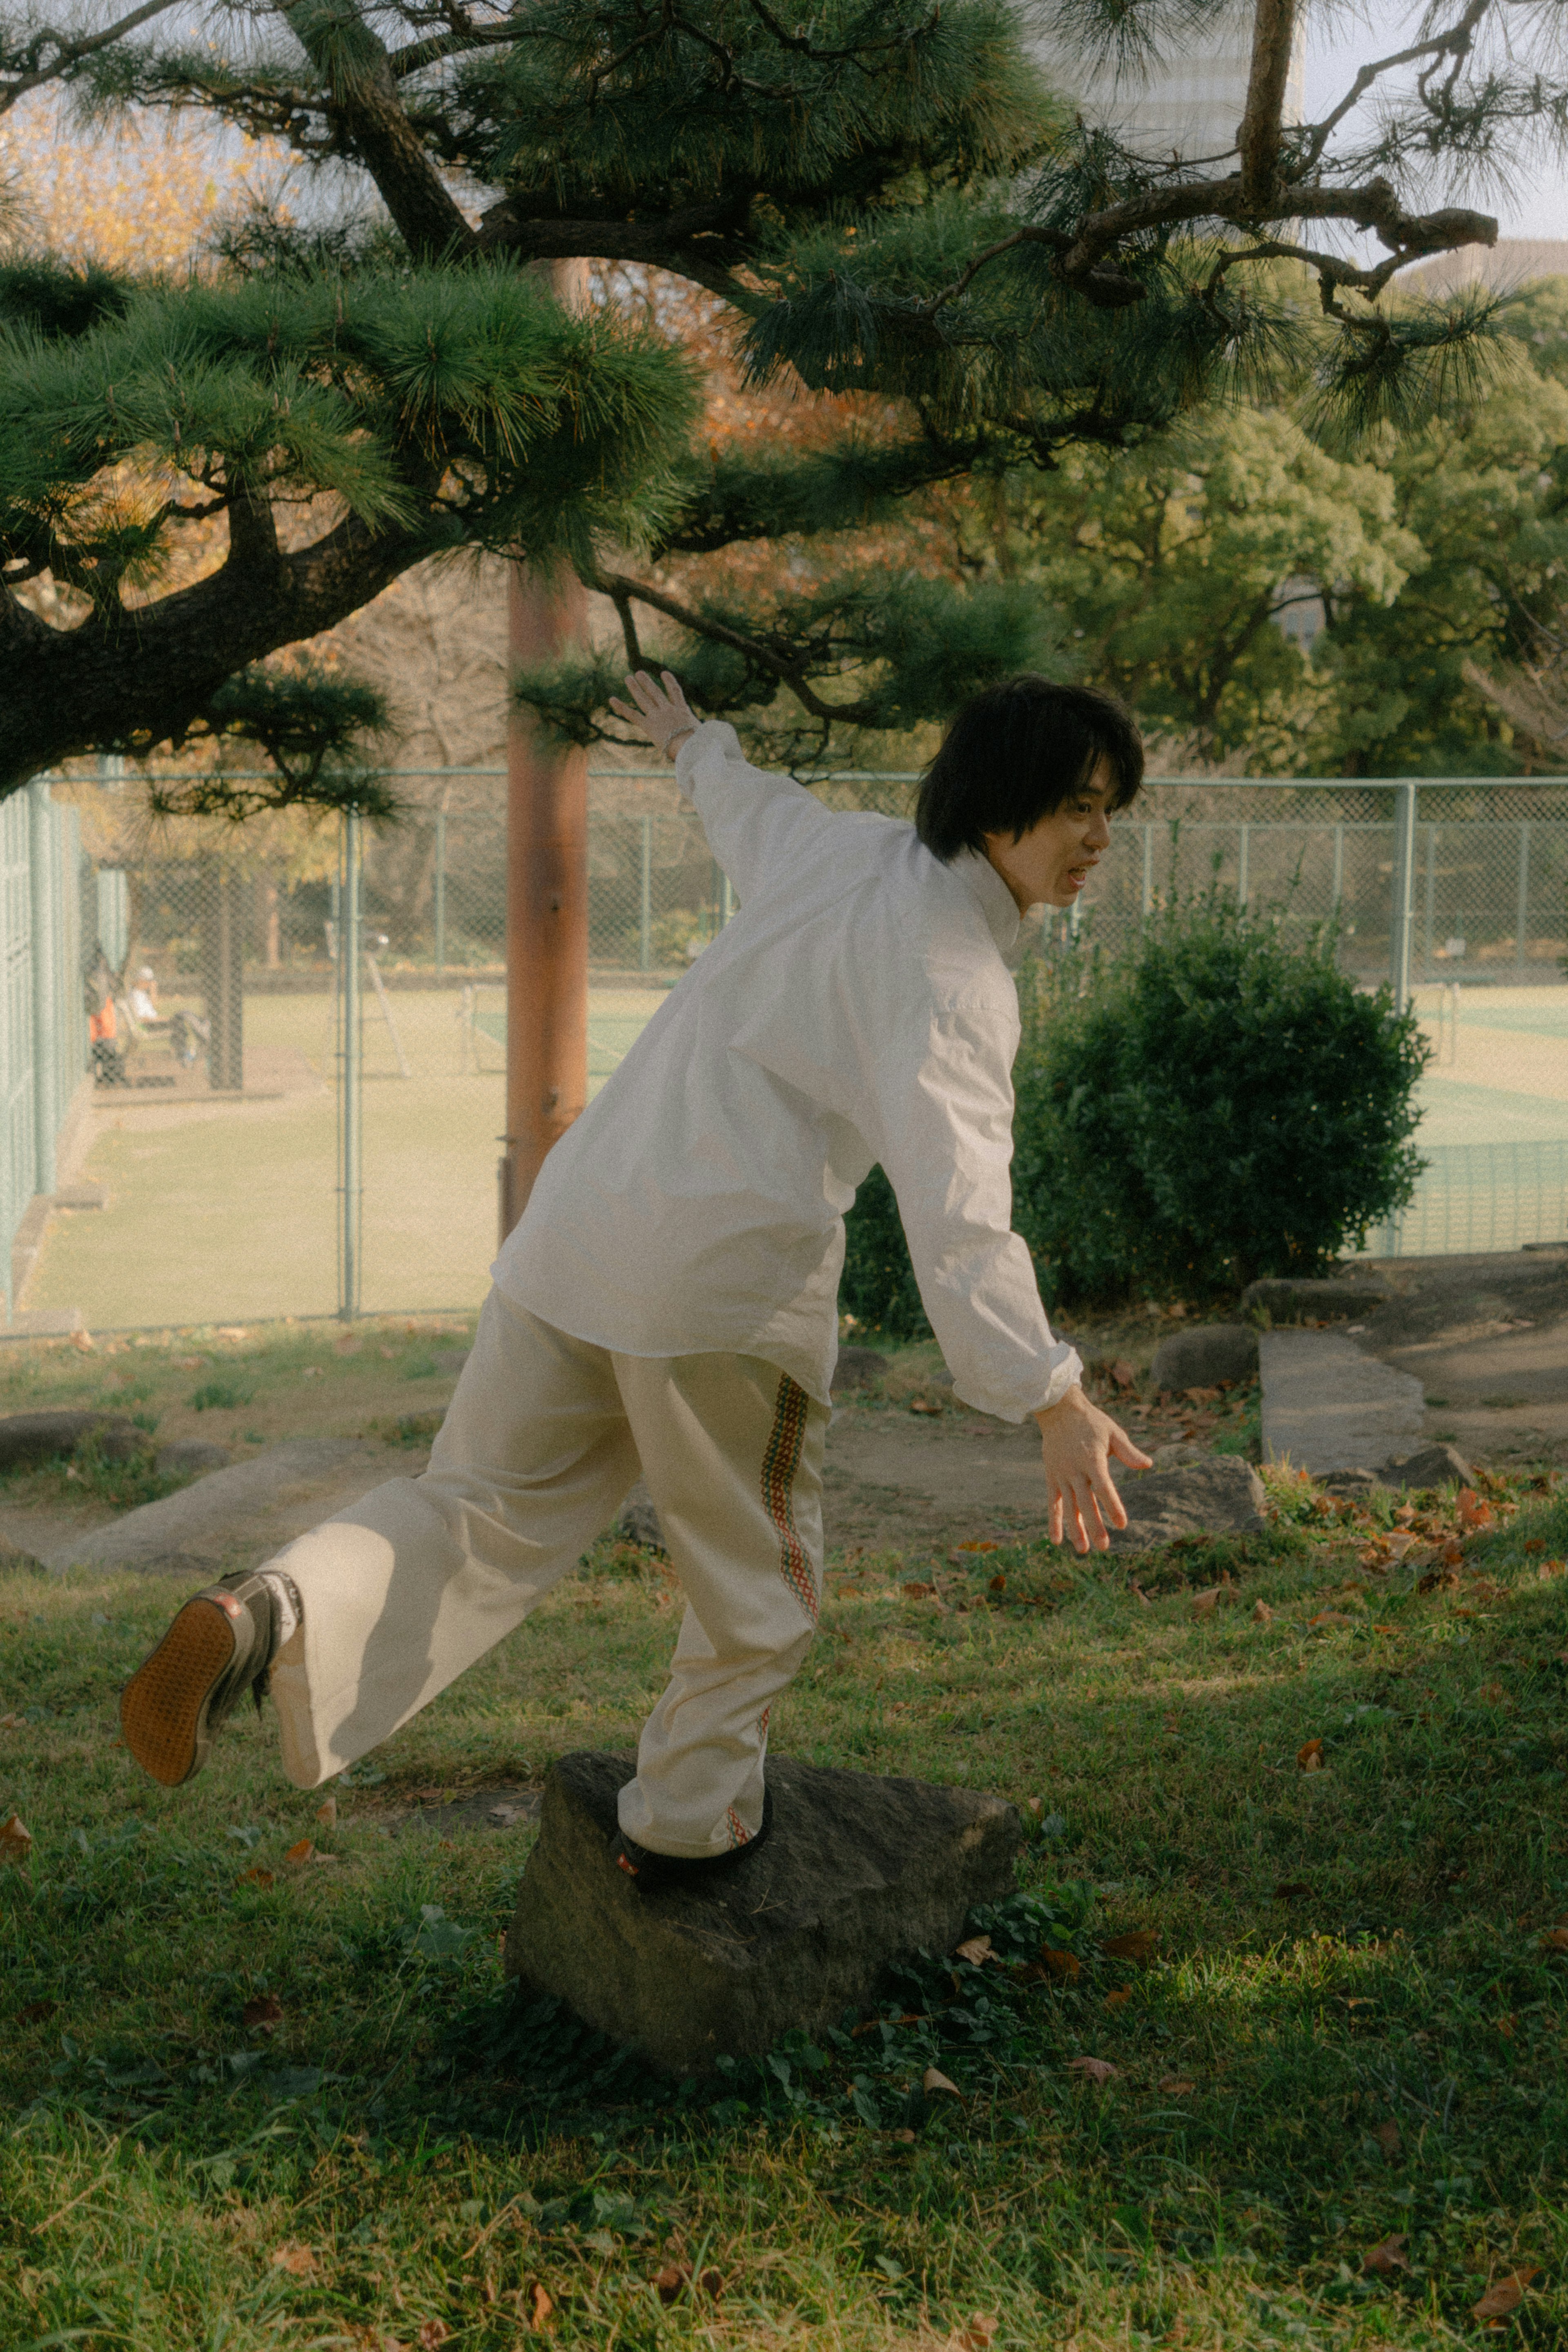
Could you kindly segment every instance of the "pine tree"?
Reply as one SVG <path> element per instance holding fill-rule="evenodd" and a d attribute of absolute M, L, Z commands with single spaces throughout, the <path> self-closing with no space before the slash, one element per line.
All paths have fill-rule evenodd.
<path fill-rule="evenodd" d="M 1056 458 L 1075 444 L 1123 448 L 1191 410 L 1310 367 L 1318 435 L 1349 447 L 1372 423 L 1418 429 L 1500 348 L 1490 298 L 1392 304 L 1382 298 L 1402 262 L 1497 236 L 1494 221 L 1457 205 L 1415 210 L 1418 192 L 1524 152 L 1568 120 L 1568 85 L 1545 30 L 1505 25 L 1502 0 L 1460 1 L 1360 83 L 1386 100 L 1368 132 L 1344 110 L 1301 129 L 1281 121 L 1298 0 L 1254 0 L 1251 80 L 1232 156 L 1194 164 L 1134 156 L 1055 98 L 1008 0 L 821 0 L 782 16 L 764 0 L 382 0 L 215 8 L 197 25 L 154 0 L 91 33 L 31 21 L 0 35 L 0 107 L 53 80 L 86 110 L 191 109 L 359 178 L 379 208 L 366 222 L 250 220 L 204 277 L 177 285 L 18 253 L 0 270 L 0 543 L 5 565 L 0 791 L 67 755 L 233 738 L 263 747 L 279 772 L 264 801 L 365 799 L 364 751 L 382 714 L 362 688 L 279 655 L 338 621 L 429 555 L 481 546 L 567 565 L 613 600 L 633 659 L 647 628 L 674 631 L 688 685 L 709 709 L 758 713 L 782 700 L 825 745 L 836 726 L 908 727 L 1030 655 L 1039 598 L 1003 581 L 971 589 L 851 568 L 801 593 L 676 597 L 659 583 L 659 564 L 758 541 L 863 528 L 936 483 Z M 891 398 L 900 424 L 868 435 L 853 415 L 826 447 L 706 453 L 694 445 L 695 373 L 671 339 L 605 305 L 574 316 L 529 267 L 586 257 L 661 272 L 727 304 L 752 380 L 791 372 L 817 392 Z M 1217 0 L 1053 0 L 1057 44 L 1127 54 L 1180 40 Z M 523 698 L 580 740 L 596 734 L 618 657 L 522 681 Z M 1316 278 L 1316 320 L 1257 267 L 1285 257 Z M 63 621 L 32 610 L 26 583 L 46 578 L 67 592 Z M 1380 259 L 1347 258 L 1343 229 L 1376 237 Z M 218 526 L 221 560 L 182 553 Z"/>

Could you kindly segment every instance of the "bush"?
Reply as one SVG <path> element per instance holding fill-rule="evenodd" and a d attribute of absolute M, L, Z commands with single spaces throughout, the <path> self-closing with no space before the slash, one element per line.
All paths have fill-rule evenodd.
<path fill-rule="evenodd" d="M 1234 1292 L 1260 1276 L 1315 1276 L 1410 1198 L 1421 1161 L 1409 1139 L 1420 1118 L 1413 1092 L 1429 1055 L 1413 1013 L 1396 1014 L 1386 990 L 1365 994 L 1336 967 L 1333 934 L 1320 931 L 1288 945 L 1278 912 L 1249 913 L 1217 893 L 1170 909 L 1123 954 L 1075 971 L 1071 958 L 1035 966 L 1020 991 L 1025 1036 L 1018 1062 L 1014 1219 L 1034 1254 L 1047 1300 L 1113 1300 L 1132 1294 L 1199 1298 Z"/>
<path fill-rule="evenodd" d="M 1170 909 L 1117 957 L 1040 959 L 1019 975 L 1024 1035 L 1016 1069 L 1014 1222 L 1031 1249 L 1047 1305 L 1166 1296 L 1197 1300 L 1233 1293 L 1261 1275 L 1316 1275 L 1410 1198 L 1421 1160 L 1409 1139 L 1419 1118 L 1413 1093 L 1428 1055 L 1413 1013 L 1395 1014 L 1386 991 L 1364 994 L 1338 970 L 1329 933 L 1287 944 L 1278 913 L 1250 913 L 1216 894 Z M 849 1219 L 841 1307 L 893 1337 L 928 1335 L 890 1186 L 878 1168 L 862 1188 Z"/>

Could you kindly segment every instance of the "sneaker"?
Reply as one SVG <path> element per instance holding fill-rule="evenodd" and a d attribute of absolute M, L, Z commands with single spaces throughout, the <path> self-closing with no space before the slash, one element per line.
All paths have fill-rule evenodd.
<path fill-rule="evenodd" d="M 194 1596 L 180 1612 L 162 1639 L 121 1692 L 120 1716 L 123 1742 L 144 1770 L 167 1788 L 190 1779 L 207 1760 L 214 1732 L 249 1690 L 259 1711 L 277 1640 L 278 1611 L 275 1589 L 267 1577 L 250 1572 L 228 1577 Z"/>
<path fill-rule="evenodd" d="M 763 1821 L 757 1834 L 738 1845 L 712 1856 L 695 1857 L 671 1856 L 643 1848 L 620 1831 L 613 1840 L 617 1867 L 631 1879 L 640 1893 L 651 1893 L 668 1887 L 699 1889 L 749 1860 L 764 1843 L 773 1825 L 772 1791 L 765 1790 Z"/>

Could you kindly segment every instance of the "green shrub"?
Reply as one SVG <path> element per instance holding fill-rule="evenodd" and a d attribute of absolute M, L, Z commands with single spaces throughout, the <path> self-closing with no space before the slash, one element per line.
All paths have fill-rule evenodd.
<path fill-rule="evenodd" d="M 1033 966 L 1019 992 L 1025 1027 L 1016 1076 L 1014 1218 L 1035 1256 L 1047 1300 L 1113 1300 L 1132 1294 L 1199 1298 L 1234 1292 L 1259 1276 L 1314 1276 L 1411 1197 L 1420 1157 L 1409 1140 L 1420 1117 L 1413 1094 L 1429 1054 L 1412 1013 L 1395 1013 L 1386 990 L 1364 993 L 1335 965 L 1333 937 L 1322 930 L 1288 942 L 1278 910 L 1250 913 L 1217 893 L 1168 910 L 1121 955 L 1076 971 L 1070 957 Z"/>
<path fill-rule="evenodd" d="M 212 1410 L 232 1410 L 252 1401 L 253 1391 L 247 1389 L 242 1391 L 233 1381 L 216 1380 L 204 1384 L 189 1399 L 190 1407 L 198 1412 Z"/>
<path fill-rule="evenodd" d="M 1330 934 L 1287 941 L 1278 912 L 1250 913 L 1216 894 L 1170 908 L 1117 957 L 1039 959 L 1019 976 L 1024 1033 L 1015 1073 L 1014 1224 L 1030 1245 L 1047 1305 L 1148 1297 L 1209 1297 L 1233 1293 L 1260 1275 L 1316 1275 L 1409 1198 L 1421 1160 L 1409 1139 L 1419 1118 L 1413 1092 L 1429 1054 L 1412 1013 L 1396 1015 L 1386 991 L 1365 994 L 1337 968 Z M 891 1188 L 879 1168 L 862 1188 L 849 1219 L 840 1307 L 899 1339 L 928 1335 Z"/>

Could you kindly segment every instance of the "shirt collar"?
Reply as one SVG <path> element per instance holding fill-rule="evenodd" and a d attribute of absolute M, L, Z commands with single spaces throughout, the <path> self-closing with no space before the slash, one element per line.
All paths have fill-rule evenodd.
<path fill-rule="evenodd" d="M 961 849 L 949 862 L 949 869 L 965 883 L 980 907 L 996 946 L 1005 960 L 1018 945 L 1021 919 L 1010 888 L 982 853 Z"/>

